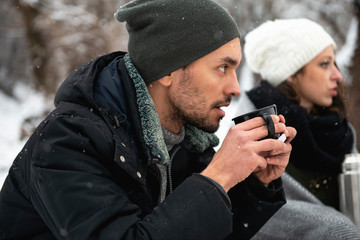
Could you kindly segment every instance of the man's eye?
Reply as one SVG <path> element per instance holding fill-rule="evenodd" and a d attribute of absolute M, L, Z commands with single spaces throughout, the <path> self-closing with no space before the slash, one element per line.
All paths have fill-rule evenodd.
<path fill-rule="evenodd" d="M 227 66 L 223 66 L 218 69 L 223 72 L 224 73 L 225 73 L 226 67 Z"/>

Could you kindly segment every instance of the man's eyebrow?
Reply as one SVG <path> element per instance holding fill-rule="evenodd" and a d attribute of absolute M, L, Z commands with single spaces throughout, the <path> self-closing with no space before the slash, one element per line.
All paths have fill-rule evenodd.
<path fill-rule="evenodd" d="M 230 65 L 234 66 L 238 65 L 238 61 L 230 57 L 227 57 L 220 59 L 226 63 L 230 64 Z"/>

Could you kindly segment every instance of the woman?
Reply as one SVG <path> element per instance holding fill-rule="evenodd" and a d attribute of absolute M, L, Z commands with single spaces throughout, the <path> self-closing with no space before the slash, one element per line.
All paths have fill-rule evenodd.
<path fill-rule="evenodd" d="M 242 109 L 245 104 L 248 109 L 248 103 L 255 108 L 260 108 L 275 103 L 279 113 L 285 116 L 286 124 L 297 129 L 297 136 L 292 143 L 293 148 L 287 172 L 309 190 L 321 201 L 325 204 L 339 209 L 339 200 L 338 177 L 345 154 L 357 151 L 355 147 L 355 135 L 351 126 L 347 120 L 342 80 L 342 76 L 336 64 L 335 57 L 335 43 L 331 36 L 319 25 L 307 19 L 284 19 L 266 22 L 246 35 L 244 50 L 246 61 L 253 72 L 261 74 L 262 80 L 258 86 L 243 95 L 240 104 Z"/>

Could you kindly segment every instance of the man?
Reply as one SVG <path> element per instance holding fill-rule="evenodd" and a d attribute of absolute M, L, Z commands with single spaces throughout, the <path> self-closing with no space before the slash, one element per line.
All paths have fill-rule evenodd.
<path fill-rule="evenodd" d="M 285 133 L 288 139 L 285 143 L 272 139 L 257 141 L 269 134 L 265 122 L 259 117 L 235 126 L 229 132 L 222 146 L 214 156 L 213 147 L 219 142 L 213 134 L 225 112 L 221 108 L 230 104 L 231 97 L 240 94 L 235 71 L 241 60 L 241 50 L 237 26 L 228 13 L 221 7 L 210 0 L 199 1 L 179 0 L 136 0 L 120 8 L 115 15 L 117 20 L 126 21 L 129 34 L 128 54 L 118 52 L 103 56 L 85 65 L 69 77 L 59 89 L 55 98 L 56 109 L 40 124 L 15 160 L 0 194 L 0 226 L 2 239 L 220 239 L 244 239 L 252 237 L 268 219 L 285 203 L 280 176 L 287 165 L 295 130 L 285 126 L 283 116 L 272 116 L 276 132 Z"/>

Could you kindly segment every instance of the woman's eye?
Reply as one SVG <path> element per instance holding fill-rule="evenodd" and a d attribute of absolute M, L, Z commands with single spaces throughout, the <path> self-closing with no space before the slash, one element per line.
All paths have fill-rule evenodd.
<path fill-rule="evenodd" d="M 322 62 L 320 65 L 321 67 L 326 68 L 328 67 L 329 63 L 330 62 Z"/>
<path fill-rule="evenodd" d="M 226 67 L 227 66 L 223 66 L 218 69 L 223 72 L 224 73 L 225 73 Z"/>

